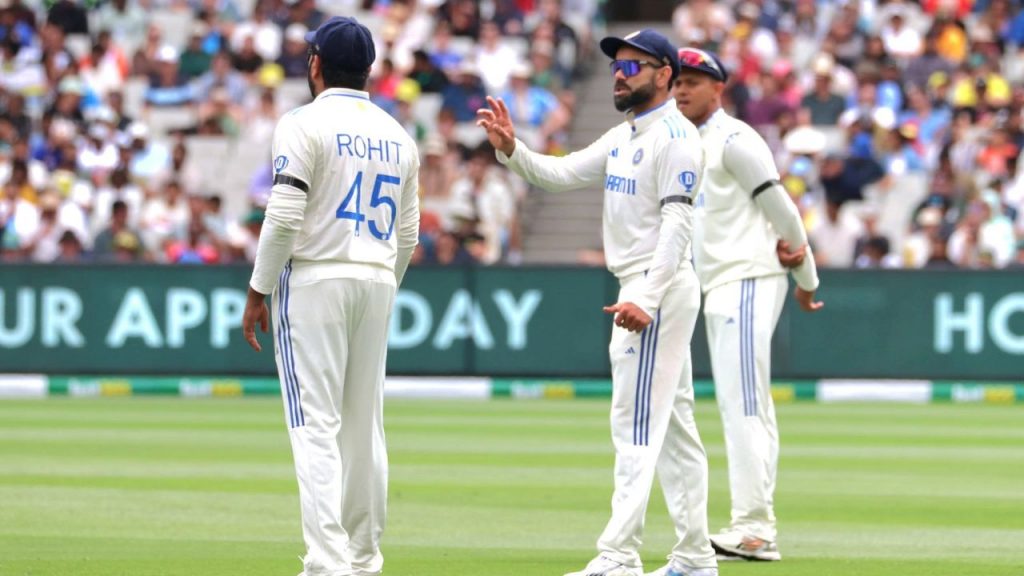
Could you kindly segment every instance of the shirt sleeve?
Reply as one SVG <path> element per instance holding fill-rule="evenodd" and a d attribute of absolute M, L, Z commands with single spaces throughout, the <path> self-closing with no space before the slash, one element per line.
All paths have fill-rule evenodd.
<path fill-rule="evenodd" d="M 741 187 L 752 195 L 752 199 L 762 211 L 780 237 L 795 248 L 808 244 L 807 235 L 797 209 L 780 183 L 779 176 L 771 151 L 763 139 L 753 134 L 738 132 L 727 139 L 723 152 L 723 164 Z M 819 282 L 812 250 L 808 247 L 804 262 L 792 271 L 795 280 L 802 289 L 812 291 L 817 289 Z"/>
<path fill-rule="evenodd" d="M 296 238 L 302 225 L 315 162 L 314 148 L 293 115 L 286 115 L 278 123 L 273 139 L 272 154 L 275 172 L 274 183 L 268 203 L 264 222 L 260 235 L 250 287 L 263 295 L 271 293 L 287 261 L 291 256 Z"/>
<path fill-rule="evenodd" d="M 420 216 L 418 189 L 419 185 L 419 154 L 414 152 L 412 167 L 403 185 L 401 203 L 401 212 L 399 218 L 399 231 L 397 241 L 397 254 L 395 268 L 396 284 L 400 286 L 418 241 Z"/>
<path fill-rule="evenodd" d="M 509 156 L 500 151 L 496 151 L 497 160 L 534 185 L 553 192 L 557 192 L 576 189 L 591 185 L 603 184 L 612 131 L 610 131 L 594 142 L 583 149 L 563 157 L 558 157 L 540 154 L 530 150 L 523 142 L 517 139 L 513 154 Z"/>
<path fill-rule="evenodd" d="M 667 140 L 660 147 L 656 165 L 656 178 L 661 214 L 658 238 L 651 264 L 645 277 L 645 284 L 634 302 L 650 316 L 654 316 L 687 254 L 691 242 L 693 226 L 693 203 L 703 169 L 703 152 L 698 133 L 686 130 L 682 135 Z"/>

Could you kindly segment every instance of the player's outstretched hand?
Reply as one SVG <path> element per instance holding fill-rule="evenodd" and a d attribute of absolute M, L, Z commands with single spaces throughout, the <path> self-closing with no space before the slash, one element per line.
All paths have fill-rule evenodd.
<path fill-rule="evenodd" d="M 652 318 L 636 305 L 629 302 L 622 302 L 602 308 L 604 312 L 615 315 L 614 321 L 616 325 L 631 332 L 641 332 L 651 323 Z"/>
<path fill-rule="evenodd" d="M 496 149 L 501 151 L 510 157 L 515 150 L 515 134 L 513 125 L 511 121 L 507 107 L 501 98 L 486 97 L 489 108 L 481 108 L 477 110 L 477 125 L 485 129 L 490 143 Z"/>
<path fill-rule="evenodd" d="M 816 312 L 821 310 L 825 306 L 823 301 L 814 301 L 815 291 L 808 291 L 797 286 L 794 293 L 794 296 L 801 309 L 807 312 Z"/>
<path fill-rule="evenodd" d="M 782 266 L 788 269 L 799 267 L 803 262 L 805 258 L 807 245 L 803 245 L 797 251 L 791 251 L 790 246 L 785 240 L 779 240 L 777 244 L 777 256 L 779 261 Z"/>
<path fill-rule="evenodd" d="M 262 348 L 256 337 L 255 328 L 258 323 L 262 332 L 267 333 L 269 325 L 269 311 L 265 301 L 265 295 L 258 293 L 250 287 L 248 291 L 246 304 L 243 316 L 242 326 L 244 338 L 255 351 L 260 352 Z"/>

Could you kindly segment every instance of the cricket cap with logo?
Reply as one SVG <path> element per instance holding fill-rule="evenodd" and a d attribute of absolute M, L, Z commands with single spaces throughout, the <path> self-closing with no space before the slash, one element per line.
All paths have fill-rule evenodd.
<path fill-rule="evenodd" d="M 348 72 L 361 73 L 369 69 L 375 60 L 376 54 L 372 35 L 369 30 L 355 19 L 350 17 L 334 16 L 324 22 L 316 29 L 305 34 L 305 39 L 325 63 Z"/>
<path fill-rule="evenodd" d="M 698 48 L 687 47 L 683 47 L 678 50 L 677 55 L 680 69 L 693 70 L 704 73 L 719 82 L 727 82 L 729 77 L 728 72 L 722 62 L 715 54 Z"/>
<path fill-rule="evenodd" d="M 628 46 L 649 54 L 665 65 L 670 67 L 672 71 L 671 79 L 675 79 L 679 71 L 679 65 L 676 49 L 666 37 L 652 29 L 648 28 L 633 32 L 621 38 L 609 36 L 600 41 L 600 47 L 603 53 L 614 60 L 619 49 L 623 47 Z"/>

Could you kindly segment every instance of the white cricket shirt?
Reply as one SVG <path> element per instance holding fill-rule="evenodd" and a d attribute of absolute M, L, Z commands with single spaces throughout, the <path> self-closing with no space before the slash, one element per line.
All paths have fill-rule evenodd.
<path fill-rule="evenodd" d="M 694 241 L 694 262 L 703 292 L 733 281 L 787 273 L 776 255 L 776 245 L 781 235 L 796 249 L 808 242 L 798 211 L 779 184 L 779 176 L 772 153 L 762 137 L 750 126 L 719 109 L 699 128 L 705 152 L 705 168 L 697 202 Z M 801 287 L 808 290 L 816 290 L 818 283 L 813 257 L 809 249 L 804 264 L 794 270 L 794 276 Z"/>
<path fill-rule="evenodd" d="M 674 274 L 679 262 L 690 260 L 690 236 L 692 229 L 692 203 L 698 187 L 703 164 L 700 138 L 696 127 L 679 112 L 671 97 L 664 104 L 639 115 L 627 114 L 627 120 L 611 129 L 586 148 L 563 157 L 546 156 L 532 152 L 519 140 L 511 157 L 498 151 L 498 159 L 533 184 L 552 191 L 570 190 L 587 186 L 602 186 L 604 190 L 603 213 L 603 244 L 608 269 L 620 279 L 650 270 L 659 264 L 656 252 L 660 239 L 665 237 L 662 226 L 666 208 L 678 209 L 679 226 L 684 228 L 675 265 L 668 261 L 668 273 Z M 648 311 L 660 301 L 663 292 L 652 278 L 652 302 L 640 305 Z"/>
<path fill-rule="evenodd" d="M 323 91 L 312 103 L 293 110 L 281 118 L 275 131 L 272 151 L 275 178 L 250 284 L 258 293 L 271 293 L 287 260 L 291 258 L 297 280 L 302 274 L 317 279 L 352 276 L 354 270 L 376 267 L 393 273 L 399 283 L 418 238 L 419 211 L 417 198 L 419 157 L 416 144 L 399 123 L 369 100 L 367 92 L 337 88 Z"/>

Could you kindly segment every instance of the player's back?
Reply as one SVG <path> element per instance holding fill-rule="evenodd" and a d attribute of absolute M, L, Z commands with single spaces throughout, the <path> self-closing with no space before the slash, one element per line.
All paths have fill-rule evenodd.
<path fill-rule="evenodd" d="M 744 189 L 726 168 L 724 158 L 730 147 L 739 146 L 758 149 L 758 153 L 770 155 L 770 150 L 753 128 L 719 110 L 702 126 L 701 135 L 705 150 L 705 170 L 698 200 L 695 223 L 694 260 L 703 291 L 732 281 L 785 273 L 775 255 L 777 237 L 764 213 L 755 203 L 753 190 Z"/>
<path fill-rule="evenodd" d="M 366 92 L 335 88 L 321 93 L 312 103 L 289 112 L 281 121 L 298 123 L 297 131 L 306 141 L 302 151 L 308 155 L 312 177 L 302 226 L 293 251 L 294 265 L 362 264 L 394 270 L 402 212 L 409 202 L 417 202 L 419 156 L 415 142 L 398 122 L 370 101 Z M 279 156 L 275 160 L 275 169 L 279 172 L 292 159 Z"/>

